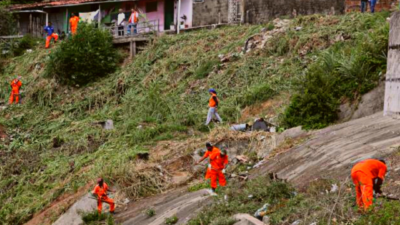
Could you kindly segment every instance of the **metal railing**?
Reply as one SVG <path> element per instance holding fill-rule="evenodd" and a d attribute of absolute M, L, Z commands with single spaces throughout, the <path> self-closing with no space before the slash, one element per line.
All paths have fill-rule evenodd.
<path fill-rule="evenodd" d="M 136 36 L 148 34 L 156 34 L 160 32 L 160 24 L 159 20 L 153 20 L 149 21 L 139 22 L 136 26 L 126 23 L 126 25 L 122 26 L 117 26 L 115 25 L 103 28 L 108 29 L 114 38 L 119 38 L 132 36 Z"/>

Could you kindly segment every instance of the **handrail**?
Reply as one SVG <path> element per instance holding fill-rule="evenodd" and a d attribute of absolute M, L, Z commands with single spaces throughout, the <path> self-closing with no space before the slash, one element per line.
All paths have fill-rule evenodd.
<path fill-rule="evenodd" d="M 149 21 L 139 22 L 136 26 L 136 30 L 131 24 L 127 24 L 123 26 L 119 26 L 113 25 L 114 26 L 104 27 L 103 25 L 104 29 L 105 29 L 109 30 L 113 37 L 115 38 L 131 36 L 135 36 L 139 35 L 150 34 L 158 33 L 160 30 L 160 25 L 159 20 L 153 20 Z"/>

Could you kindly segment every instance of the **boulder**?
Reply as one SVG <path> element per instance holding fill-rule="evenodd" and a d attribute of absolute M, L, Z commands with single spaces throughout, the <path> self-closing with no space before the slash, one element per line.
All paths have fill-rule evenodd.
<path fill-rule="evenodd" d="M 235 217 L 234 218 L 239 221 L 234 224 L 235 225 L 266 225 L 263 222 L 255 218 L 248 214 L 237 214 L 233 216 Z"/>

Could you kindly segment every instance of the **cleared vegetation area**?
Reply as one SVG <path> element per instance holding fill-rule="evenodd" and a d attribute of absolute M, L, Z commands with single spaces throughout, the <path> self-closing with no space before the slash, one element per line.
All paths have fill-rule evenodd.
<path fill-rule="evenodd" d="M 262 32 L 263 27 L 274 30 L 273 24 L 252 26 L 239 26 L 193 32 L 180 35 L 159 37 L 134 59 L 121 65 L 115 72 L 83 86 L 69 86 L 61 84 L 51 76 L 52 70 L 44 71 L 51 56 L 48 50 L 37 49 L 32 52 L 5 61 L 1 77 L 2 87 L 7 87 L 14 76 L 21 75 L 23 83 L 22 104 L 8 107 L 0 112 L 0 128 L 6 135 L 0 145 L 0 220 L 7 224 L 22 224 L 55 201 L 82 190 L 96 177 L 104 176 L 106 180 L 119 186 L 128 197 L 137 198 L 158 193 L 165 189 L 162 179 L 152 175 L 149 171 L 141 173 L 132 169 L 137 154 L 146 152 L 159 141 L 174 139 L 179 140 L 201 136 L 210 129 L 203 125 L 207 113 L 208 87 L 217 89 L 221 103 L 219 113 L 227 123 L 239 122 L 244 108 L 284 96 L 283 104 L 272 110 L 282 127 L 304 125 L 309 128 L 323 127 L 335 122 L 337 109 L 340 102 L 348 99 L 353 100 L 375 87 L 385 73 L 388 32 L 387 13 L 371 14 L 349 14 L 341 16 L 324 16 L 316 15 L 296 18 L 290 21 L 287 30 L 273 35 L 263 48 L 255 48 L 245 54 L 242 49 L 247 39 Z M 110 119 L 114 122 L 114 130 L 105 130 L 99 123 Z M 0 99 L 8 99 L 9 92 L 8 88 L 0 88 Z M 256 208 L 254 204 L 240 211 Z M 270 190 L 280 189 L 278 183 Z M 274 201 L 275 197 L 260 195 Z M 263 117 L 265 112 L 261 111 L 257 116 Z M 229 60 L 220 60 L 229 55 Z M 290 95 L 295 95 L 289 104 Z M 284 196 L 291 195 L 289 190 Z M 91 59 L 79 58 L 83 61 Z"/>

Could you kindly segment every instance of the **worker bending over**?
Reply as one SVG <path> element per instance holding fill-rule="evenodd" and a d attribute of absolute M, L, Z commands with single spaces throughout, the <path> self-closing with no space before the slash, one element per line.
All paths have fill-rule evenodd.
<path fill-rule="evenodd" d="M 204 155 L 196 164 L 197 165 L 203 161 L 207 158 L 208 158 L 214 153 L 219 153 L 220 151 L 220 149 L 216 147 L 211 145 L 210 143 L 206 143 L 206 146 L 207 150 Z M 211 164 L 208 164 L 208 166 L 205 177 L 206 180 L 211 178 L 211 174 L 210 176 L 211 170 Z"/>
<path fill-rule="evenodd" d="M 114 200 L 108 197 L 107 194 L 108 191 L 113 192 L 113 191 L 109 189 L 108 185 L 104 182 L 102 178 L 100 178 L 99 177 L 98 182 L 94 189 L 92 193 L 93 196 L 97 198 L 98 204 L 97 202 L 98 209 L 98 213 L 101 214 L 102 210 L 102 202 L 108 203 L 110 206 L 110 213 L 113 214 L 114 214 L 115 206 Z"/>
<path fill-rule="evenodd" d="M 210 170 L 211 186 L 212 190 L 215 194 L 215 191 L 217 187 L 217 178 L 221 187 L 226 186 L 226 180 L 224 174 L 226 165 L 228 164 L 228 158 L 227 153 L 225 149 L 224 149 L 219 152 L 212 153 L 210 157 L 211 171 Z"/>
<path fill-rule="evenodd" d="M 47 33 L 46 42 L 45 48 L 49 48 L 51 40 L 52 39 L 54 39 L 55 44 L 56 43 L 58 39 L 58 34 L 54 33 L 54 27 L 53 29 L 52 24 L 53 23 L 49 22 L 47 27 L 46 25 L 44 29 Z"/>
<path fill-rule="evenodd" d="M 368 159 L 358 163 L 352 168 L 351 173 L 352 180 L 355 185 L 356 195 L 356 202 L 360 209 L 367 210 L 373 203 L 373 192 L 380 194 L 382 193 L 381 188 L 385 175 L 387 171 L 387 167 L 384 160 Z"/>
<path fill-rule="evenodd" d="M 218 104 L 219 106 L 219 101 L 217 97 L 217 93 L 216 93 L 215 89 L 209 89 L 209 93 L 211 96 L 209 100 L 209 108 L 207 118 L 205 125 L 207 125 L 210 123 L 214 116 L 215 116 L 220 123 L 222 123 L 222 119 L 221 118 L 217 112 Z"/>
<path fill-rule="evenodd" d="M 18 104 L 19 104 L 19 100 L 20 94 L 19 94 L 21 86 L 22 86 L 22 82 L 20 81 L 21 77 L 22 76 L 18 76 L 18 77 L 12 80 L 10 86 L 11 84 L 11 94 L 9 100 L 9 104 L 13 104 L 15 98 L 15 103 Z"/>
<path fill-rule="evenodd" d="M 70 25 L 70 28 L 72 35 L 75 35 L 77 31 L 79 21 L 79 17 L 77 16 L 73 13 L 71 13 L 71 17 L 69 21 Z"/>

